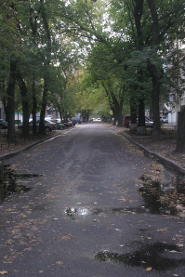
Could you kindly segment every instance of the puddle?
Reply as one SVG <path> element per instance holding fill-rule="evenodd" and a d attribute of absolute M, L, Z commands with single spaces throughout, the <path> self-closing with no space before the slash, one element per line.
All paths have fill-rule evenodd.
<path fill-rule="evenodd" d="M 116 214 L 129 214 L 144 213 L 145 211 L 144 207 L 125 207 L 127 208 L 119 207 L 121 208 L 117 207 L 119 208 L 109 208 L 111 209 L 107 208 L 103 209 L 97 208 L 92 210 L 92 211 L 94 215 L 105 214 L 111 214 L 109 213 Z"/>
<path fill-rule="evenodd" d="M 155 164 L 151 169 L 140 178 L 142 184 L 139 191 L 143 198 L 145 203 L 145 208 L 150 212 L 156 214 L 166 214 L 175 215 L 179 214 L 180 209 L 181 216 L 185 217 L 185 190 L 184 192 L 185 185 L 185 181 L 184 176 L 177 176 L 172 173 L 170 173 L 164 169 L 161 165 Z"/>
<path fill-rule="evenodd" d="M 131 214 L 142 213 L 146 212 L 145 208 L 143 207 L 129 208 L 125 207 L 127 208 L 90 208 L 83 207 L 79 208 L 69 207 L 65 209 L 64 212 L 65 215 L 74 219 L 77 217 L 82 216 L 96 215 L 98 216 L 112 214 L 125 214 L 123 215 Z"/>
<path fill-rule="evenodd" d="M 185 259 L 177 258 L 173 257 L 175 253 L 179 255 L 180 255 L 182 249 L 175 245 L 167 244 L 158 242 L 150 245 L 145 245 L 141 246 L 141 248 L 131 253 L 122 254 L 116 253 L 106 250 L 103 251 L 98 253 L 95 257 L 98 260 L 102 262 L 108 262 L 121 263 L 134 267 L 134 266 L 138 266 L 142 267 L 146 269 L 149 268 L 152 270 L 163 271 L 180 266 L 184 266 L 185 264 Z"/>
<path fill-rule="evenodd" d="M 65 215 L 70 217 L 73 218 L 76 216 L 86 216 L 90 214 L 91 214 L 90 210 L 86 208 L 66 208 L 64 212 Z"/>
<path fill-rule="evenodd" d="M 2 201 L 8 196 L 13 193 L 17 193 L 26 192 L 30 190 L 30 188 L 24 184 L 23 180 L 29 178 L 33 178 L 41 176 L 36 174 L 23 173 L 19 173 L 12 169 L 10 165 L 6 165 L 0 164 L 0 201 Z"/>

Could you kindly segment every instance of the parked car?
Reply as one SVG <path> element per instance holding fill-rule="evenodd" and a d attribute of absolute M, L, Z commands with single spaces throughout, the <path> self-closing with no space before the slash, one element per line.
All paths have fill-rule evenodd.
<path fill-rule="evenodd" d="M 146 127 L 153 128 L 154 122 L 150 119 L 147 117 L 145 117 L 145 125 Z"/>
<path fill-rule="evenodd" d="M 93 118 L 93 122 L 101 122 L 102 121 L 101 118 Z"/>
<path fill-rule="evenodd" d="M 44 121 L 45 125 L 45 130 L 50 132 L 51 131 L 56 129 L 56 125 L 52 122 L 48 120 L 46 120 Z M 29 124 L 30 128 L 30 130 L 33 126 L 33 120 L 30 120 Z M 38 119 L 36 122 L 36 127 L 39 128 L 39 124 L 40 122 Z M 22 124 L 17 127 L 20 129 L 24 128 L 23 127 L 23 124 Z"/>
<path fill-rule="evenodd" d="M 63 124 L 62 121 L 59 119 L 52 119 L 51 121 L 54 123 L 57 130 L 61 130 L 65 128 L 64 122 Z"/>
<path fill-rule="evenodd" d="M 66 128 L 71 127 L 73 126 L 73 122 L 70 120 L 63 120 L 62 122 Z"/>
<path fill-rule="evenodd" d="M 8 122 L 2 119 L 0 119 L 0 129 L 7 129 L 8 127 Z"/>

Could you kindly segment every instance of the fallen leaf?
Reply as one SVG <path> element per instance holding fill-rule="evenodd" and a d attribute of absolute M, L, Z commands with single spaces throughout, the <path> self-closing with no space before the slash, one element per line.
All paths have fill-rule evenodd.
<path fill-rule="evenodd" d="M 74 237 L 70 234 L 64 234 L 66 235 L 62 236 L 62 240 L 70 240 Z"/>

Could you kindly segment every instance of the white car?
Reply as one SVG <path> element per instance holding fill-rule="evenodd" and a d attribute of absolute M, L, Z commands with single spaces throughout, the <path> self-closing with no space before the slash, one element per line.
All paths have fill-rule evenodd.
<path fill-rule="evenodd" d="M 93 118 L 93 122 L 101 122 L 102 121 L 101 118 Z"/>

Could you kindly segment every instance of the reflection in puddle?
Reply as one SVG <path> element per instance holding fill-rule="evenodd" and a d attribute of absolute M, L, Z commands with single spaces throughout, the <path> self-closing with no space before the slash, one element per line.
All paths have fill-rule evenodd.
<path fill-rule="evenodd" d="M 69 207 L 65 209 L 64 214 L 74 219 L 76 216 L 80 216 L 97 215 L 114 214 L 125 214 L 125 215 L 129 214 L 144 213 L 145 211 L 144 207 L 128 208 L 104 208 L 106 209 L 98 208 L 94 208 L 94 209 L 83 207 L 79 208 Z"/>
<path fill-rule="evenodd" d="M 107 250 L 98 253 L 95 257 L 98 261 L 105 262 L 109 261 L 118 263 L 122 263 L 126 264 L 130 266 L 140 266 L 145 268 L 150 268 L 159 271 L 164 271 L 178 266 L 185 265 L 185 259 L 177 259 L 170 256 L 175 254 L 176 253 L 181 254 L 181 249 L 175 245 L 168 244 L 162 243 L 157 243 L 149 245 L 145 245 L 138 250 L 131 253 L 122 254 L 111 252 Z M 164 253 L 169 256 L 164 257 Z"/>
<path fill-rule="evenodd" d="M 65 214 L 66 215 L 71 217 L 78 216 L 86 216 L 90 214 L 90 210 L 86 208 L 77 208 L 79 209 L 75 208 L 66 208 L 64 212 Z"/>

